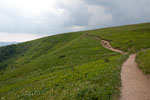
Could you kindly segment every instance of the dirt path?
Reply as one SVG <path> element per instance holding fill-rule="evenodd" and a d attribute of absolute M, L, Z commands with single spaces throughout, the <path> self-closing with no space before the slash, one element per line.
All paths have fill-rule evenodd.
<path fill-rule="evenodd" d="M 103 47 L 112 51 L 117 52 L 122 54 L 126 54 L 125 53 L 118 49 L 113 48 L 108 41 L 104 40 L 102 40 L 99 38 L 95 36 L 91 36 L 87 34 L 85 35 L 92 37 L 93 37 L 97 40 L 101 41 L 101 43 Z"/>
<path fill-rule="evenodd" d="M 138 69 L 137 64 L 135 61 L 136 55 L 137 54 L 132 54 L 132 56 L 131 54 L 127 60 L 126 60 L 122 66 L 121 73 L 121 84 L 122 82 L 121 95 L 120 100 L 150 100 L 150 77 L 147 76 L 142 73 L 140 69 Z M 126 54 L 120 50 L 113 48 L 111 46 L 109 42 L 105 40 L 101 40 L 101 39 L 95 36 L 94 37 L 95 39 L 100 40 L 103 47 L 113 51 L 116 52 L 123 54 Z"/>
<path fill-rule="evenodd" d="M 142 73 L 140 69 L 138 69 L 137 64 L 135 61 L 136 55 L 137 54 L 132 54 L 132 56 L 131 54 L 127 60 L 126 60 L 122 66 L 121 75 L 121 81 L 122 85 L 121 92 L 121 96 L 120 100 L 150 100 L 150 78 L 149 78 L 145 75 Z M 124 54 L 123 52 L 117 49 L 112 48 L 108 41 L 104 40 L 101 40 L 101 45 L 102 43 L 103 47 L 113 51 L 116 52 L 123 54 Z"/>
<path fill-rule="evenodd" d="M 127 59 L 126 63 L 125 61 L 122 67 L 121 76 L 122 83 L 121 94 L 121 99 L 119 100 L 150 100 L 150 81 L 148 77 L 141 72 L 142 71 L 138 69 L 137 64 L 135 61 L 136 55 L 137 54 L 133 54 Z"/>
<path fill-rule="evenodd" d="M 111 50 L 115 52 L 117 52 L 123 54 L 124 54 L 121 50 L 112 48 L 109 42 L 105 40 L 101 40 L 101 44 L 102 44 L 104 48 Z"/>

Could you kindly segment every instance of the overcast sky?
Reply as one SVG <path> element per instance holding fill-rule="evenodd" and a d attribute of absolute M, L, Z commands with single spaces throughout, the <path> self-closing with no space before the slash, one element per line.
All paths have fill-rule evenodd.
<path fill-rule="evenodd" d="M 150 0 L 0 0 L 0 41 L 8 42 L 9 41 L 18 41 L 20 42 L 30 40 L 49 35 L 52 35 L 58 33 L 62 33 L 66 32 L 84 30 L 98 28 L 113 26 L 119 25 L 130 24 L 148 22 L 150 22 Z"/>

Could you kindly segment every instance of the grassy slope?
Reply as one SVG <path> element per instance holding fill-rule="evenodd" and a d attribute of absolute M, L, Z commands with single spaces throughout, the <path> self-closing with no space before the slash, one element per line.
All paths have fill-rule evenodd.
<path fill-rule="evenodd" d="M 91 100 L 110 100 L 119 96 L 120 78 L 120 67 L 122 63 L 127 57 L 126 55 L 121 56 L 120 54 L 105 49 L 101 46 L 99 41 L 97 41 L 90 37 L 83 35 L 86 33 L 93 34 L 105 39 L 110 40 L 112 45 L 117 48 L 121 48 L 122 50 L 127 51 L 129 46 L 131 52 L 137 51 L 144 47 L 145 48 L 150 47 L 148 38 L 150 37 L 149 30 L 150 24 L 140 24 L 142 25 L 125 26 L 96 30 L 58 35 L 53 36 L 40 39 L 33 41 L 15 45 L 0 48 L 0 68 L 1 66 L 0 75 L 0 98 L 10 99 L 12 100 L 21 99 L 25 100 L 32 99 L 51 99 L 56 100 L 72 98 L 73 99 L 83 99 L 83 98 Z M 141 40 L 144 42 L 139 42 Z"/>
<path fill-rule="evenodd" d="M 5 47 L 1 48 L 1 52 L 7 53 L 0 56 L 6 59 L 4 61 L 2 58 L 1 64 L 6 66 L 1 67 L 0 88 L 0 94 L 1 98 L 9 99 L 13 100 L 20 99 L 36 99 L 34 100 L 41 99 L 46 99 L 50 98 L 55 100 L 64 98 L 69 99 L 67 98 L 78 99 L 88 98 L 95 99 L 111 99 L 115 97 L 119 96 L 120 77 L 119 72 L 120 74 L 120 64 L 125 60 L 127 56 L 122 56 L 118 54 L 103 48 L 100 44 L 100 42 L 90 37 L 88 37 L 79 31 L 78 33 L 74 33 L 58 35 L 44 38 L 30 42 L 25 43 L 16 45 L 12 45 L 11 47 Z"/>
<path fill-rule="evenodd" d="M 136 59 L 139 65 L 140 69 L 142 69 L 142 71 L 146 74 L 150 74 L 150 50 L 144 50 L 140 52 L 138 52 L 137 57 Z"/>
<path fill-rule="evenodd" d="M 87 33 L 96 35 L 104 39 L 110 40 L 111 41 L 111 45 L 116 48 L 119 48 L 124 51 L 133 52 L 131 53 L 139 51 L 143 48 L 149 48 L 150 46 L 150 23 L 143 23 L 145 24 L 141 24 L 129 25 L 116 27 L 100 29 L 89 31 Z"/>
<path fill-rule="evenodd" d="M 139 66 L 145 74 L 150 74 L 150 63 L 149 58 L 150 60 L 150 54 L 148 49 L 146 53 L 146 49 L 150 48 L 150 23 L 144 23 L 142 24 L 128 25 L 124 26 L 108 28 L 100 29 L 89 31 L 87 33 L 98 36 L 101 38 L 105 39 L 110 41 L 112 46 L 116 48 L 118 48 L 126 52 L 134 53 L 139 52 L 137 54 L 137 62 L 139 65 Z M 138 51 L 142 51 L 142 52 L 140 52 Z M 141 50 L 145 50 L 143 51 Z"/>

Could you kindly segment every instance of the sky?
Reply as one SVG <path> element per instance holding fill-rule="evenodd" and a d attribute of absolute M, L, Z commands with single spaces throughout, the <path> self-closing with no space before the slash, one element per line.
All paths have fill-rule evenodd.
<path fill-rule="evenodd" d="M 0 42 L 9 42 L 13 41 L 22 42 L 31 40 L 55 34 L 68 32 L 86 30 L 100 28 L 114 26 L 139 23 L 150 22 L 150 0 L 0 0 Z"/>

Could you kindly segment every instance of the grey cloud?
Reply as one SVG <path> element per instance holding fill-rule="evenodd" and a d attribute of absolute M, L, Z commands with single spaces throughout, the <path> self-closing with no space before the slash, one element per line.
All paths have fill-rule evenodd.
<path fill-rule="evenodd" d="M 55 8 L 59 10 L 60 9 L 62 9 L 62 14 L 60 11 L 60 16 L 54 13 L 48 12 L 43 12 L 41 16 L 35 16 L 27 17 L 22 14 L 22 13 L 24 13 L 14 6 L 5 4 L 5 5 L 0 2 L 0 31 L 3 32 L 10 32 L 12 33 L 17 32 L 22 33 L 20 32 L 31 33 L 50 33 L 48 34 L 56 33 L 60 33 L 64 32 L 73 31 L 79 28 L 79 30 L 82 29 L 82 30 L 87 29 L 98 28 L 116 25 L 130 24 L 131 23 L 146 22 L 150 20 L 150 5 L 150 1 L 148 0 L 138 0 L 140 1 L 134 0 L 80 0 L 79 3 L 77 2 L 73 2 L 75 0 L 71 0 L 73 5 L 68 5 L 63 2 L 59 0 L 57 1 L 61 2 L 57 4 Z M 73 4 L 73 3 L 77 3 L 77 4 Z"/>
<path fill-rule="evenodd" d="M 150 20 L 150 9 L 149 11 L 150 7 L 150 1 L 148 0 L 138 0 L 140 1 L 134 0 L 93 0 L 95 1 L 91 0 L 87 0 L 86 2 L 89 4 L 92 4 L 104 6 L 106 9 L 107 7 L 107 12 L 111 14 L 113 17 L 113 22 L 109 24 L 112 25 L 118 25 L 134 23 L 147 22 Z"/>

